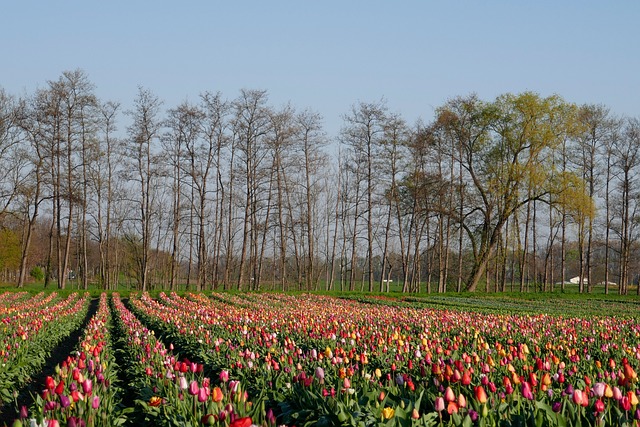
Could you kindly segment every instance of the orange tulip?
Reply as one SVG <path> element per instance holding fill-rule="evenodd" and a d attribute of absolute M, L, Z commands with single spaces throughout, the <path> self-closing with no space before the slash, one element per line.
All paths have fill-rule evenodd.
<path fill-rule="evenodd" d="M 211 393 L 212 399 L 215 402 L 220 402 L 223 398 L 224 396 L 222 391 L 219 387 L 215 387 Z"/>
<path fill-rule="evenodd" d="M 481 386 L 476 386 L 474 389 L 475 396 L 479 403 L 483 404 L 487 402 L 488 398 L 486 393 L 483 387 Z"/>

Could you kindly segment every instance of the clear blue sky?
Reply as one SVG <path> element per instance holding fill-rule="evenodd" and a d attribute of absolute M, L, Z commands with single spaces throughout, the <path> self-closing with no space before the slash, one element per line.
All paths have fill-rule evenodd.
<path fill-rule="evenodd" d="M 329 136 L 335 136 L 341 125 L 341 117 L 355 102 L 386 99 L 391 110 L 400 113 L 411 123 L 421 116 L 426 122 L 433 117 L 433 109 L 452 97 L 477 92 L 481 98 L 490 100 L 501 93 L 531 90 L 545 96 L 556 93 L 575 103 L 603 103 L 616 114 L 640 117 L 640 1 L 452 1 L 347 1 L 166 1 L 118 0 L 100 1 L 32 1 L 4 1 L 0 18 L 1 57 L 0 86 L 12 94 L 28 93 L 59 77 L 63 70 L 85 69 L 102 99 L 120 101 L 125 107 L 130 106 L 140 85 L 151 90 L 171 108 L 185 99 L 196 101 L 200 91 L 218 91 L 233 99 L 241 88 L 268 90 L 272 105 L 279 106 L 289 101 L 299 109 L 309 107 L 323 114 Z"/>

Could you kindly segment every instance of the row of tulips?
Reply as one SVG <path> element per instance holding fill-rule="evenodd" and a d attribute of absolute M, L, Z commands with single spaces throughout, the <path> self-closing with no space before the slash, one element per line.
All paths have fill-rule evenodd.
<path fill-rule="evenodd" d="M 352 297 L 364 301 L 391 304 L 395 306 L 402 305 L 423 307 L 442 308 L 455 307 L 459 309 L 479 311 L 490 313 L 500 312 L 523 313 L 544 313 L 565 316 L 575 316 L 584 317 L 597 316 L 603 313 L 615 313 L 620 317 L 633 317 L 633 313 L 637 312 L 638 308 L 637 301 L 629 299 L 611 300 L 613 299 L 583 298 L 575 299 L 559 296 L 550 304 L 547 297 L 542 297 L 538 299 L 525 299 L 497 293 L 483 296 L 457 296 L 432 294 L 428 296 L 403 296 L 398 298 L 383 296 L 364 296 Z"/>
<path fill-rule="evenodd" d="M 0 295 L 0 316 L 5 316 L 9 314 L 18 310 L 20 306 L 21 302 L 26 301 L 30 295 L 26 292 L 6 292 L 1 294 Z"/>
<path fill-rule="evenodd" d="M 136 406 L 141 409 L 143 416 L 135 422 L 139 424 L 158 426 L 176 426 L 193 427 L 203 425 L 241 427 L 247 427 L 264 418 L 258 408 L 254 408 L 240 382 L 231 380 L 227 372 L 222 372 L 213 380 L 203 374 L 203 365 L 180 358 L 174 354 L 172 344 L 168 348 L 127 309 L 117 294 L 113 294 L 113 306 L 122 340 L 123 355 L 132 377 L 132 386 L 137 392 Z"/>
<path fill-rule="evenodd" d="M 250 398 L 257 404 L 273 408 L 280 422 L 299 425 L 302 421 L 349 424 L 377 422 L 387 424 L 410 422 L 417 425 L 448 424 L 454 425 L 475 424 L 484 425 L 530 423 L 542 425 L 631 423 L 640 419 L 636 370 L 640 356 L 640 326 L 635 318 L 617 319 L 605 316 L 593 318 L 567 318 L 544 315 L 515 315 L 409 308 L 367 304 L 326 297 L 264 294 L 259 296 L 247 296 L 241 304 L 231 304 L 222 297 L 207 299 L 195 294 L 185 298 L 162 295 L 158 302 L 143 294 L 131 302 L 146 319 L 193 354 L 199 355 L 211 369 L 226 369 L 249 384 Z"/>
<path fill-rule="evenodd" d="M 0 367 L 0 399 L 5 403 L 16 397 L 11 391 L 17 394 L 17 389 L 27 381 L 31 375 L 43 366 L 52 349 L 64 338 L 80 325 L 87 313 L 89 300 L 89 294 L 80 297 L 77 293 L 73 293 L 63 300 L 58 299 L 54 292 L 45 297 L 35 297 L 35 301 L 28 300 L 22 305 L 20 310 L 3 319 L 3 332 L 0 356 L 2 363 Z"/>
<path fill-rule="evenodd" d="M 6 303 L 12 303 L 1 309 L 0 314 L 2 317 L 2 329 L 0 332 L 0 337 L 6 344 L 6 340 L 14 336 L 18 336 L 22 337 L 29 332 L 29 325 L 25 324 L 31 319 L 34 311 L 45 309 L 59 301 L 57 293 L 53 292 L 48 295 L 42 292 L 28 299 L 19 299 L 15 301 L 8 297 Z M 8 292 L 3 295 L 13 295 Z"/>
<path fill-rule="evenodd" d="M 13 426 L 24 425 L 28 419 L 30 425 L 49 427 L 65 426 L 74 427 L 105 427 L 122 425 L 127 419 L 119 405 L 119 390 L 117 386 L 116 365 L 111 349 L 110 338 L 111 317 L 106 292 L 100 296 L 97 312 L 89 321 L 77 349 L 55 368 L 55 373 L 47 377 L 42 392 L 36 399 L 30 412 L 23 406 L 20 411 L 20 418 Z"/>

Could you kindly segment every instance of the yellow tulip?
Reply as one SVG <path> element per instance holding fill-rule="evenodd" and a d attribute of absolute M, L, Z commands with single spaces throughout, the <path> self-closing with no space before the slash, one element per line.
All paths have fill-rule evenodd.
<path fill-rule="evenodd" d="M 383 418 L 385 419 L 389 419 L 393 417 L 395 413 L 395 411 L 393 408 L 389 407 L 385 407 L 382 411 Z"/>

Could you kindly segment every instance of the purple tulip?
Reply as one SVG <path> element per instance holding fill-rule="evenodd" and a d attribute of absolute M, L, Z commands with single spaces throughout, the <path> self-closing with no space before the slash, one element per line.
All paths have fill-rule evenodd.
<path fill-rule="evenodd" d="M 69 397 L 65 395 L 60 395 L 60 403 L 62 408 L 66 408 L 69 407 L 71 402 L 70 401 Z"/>

